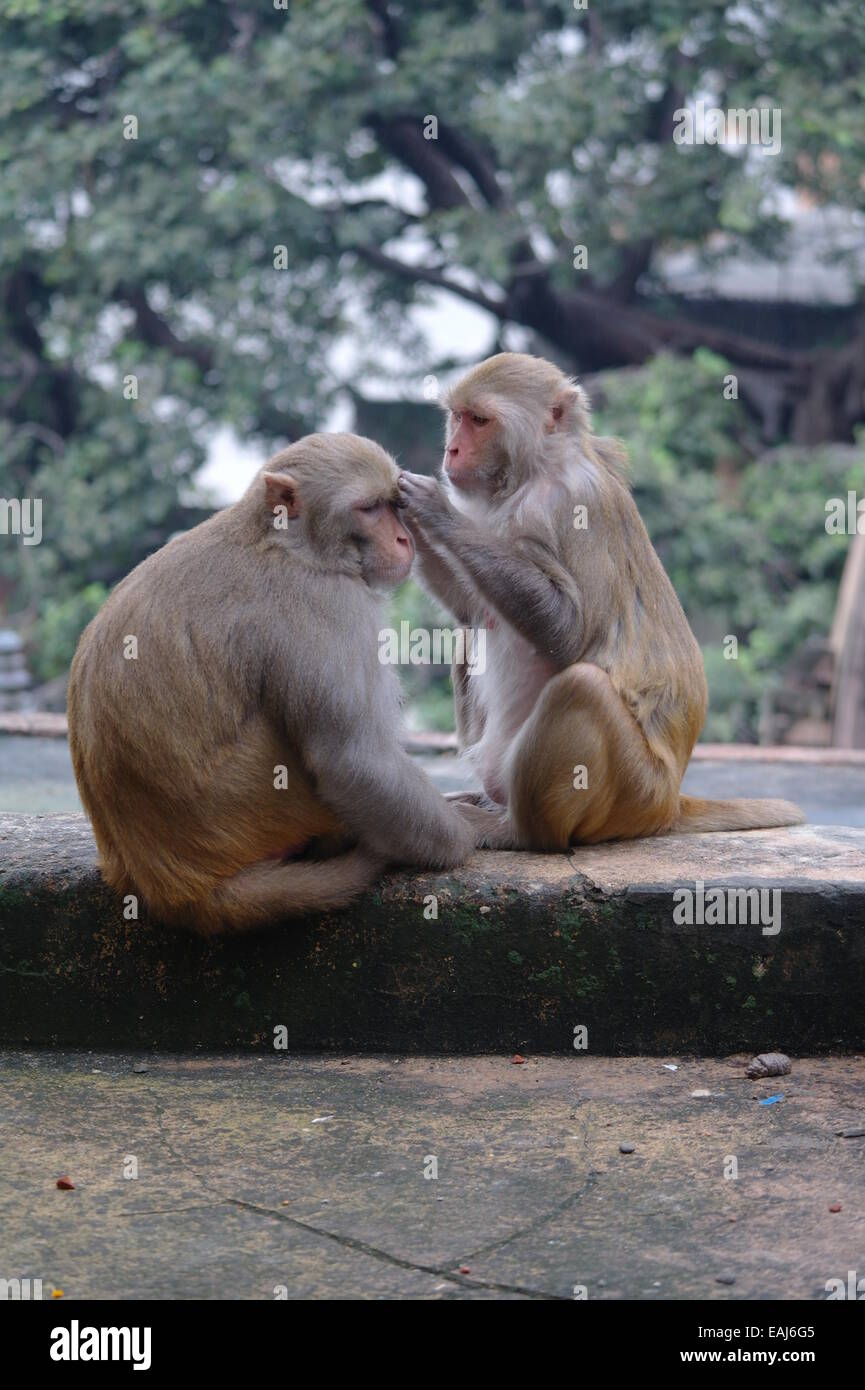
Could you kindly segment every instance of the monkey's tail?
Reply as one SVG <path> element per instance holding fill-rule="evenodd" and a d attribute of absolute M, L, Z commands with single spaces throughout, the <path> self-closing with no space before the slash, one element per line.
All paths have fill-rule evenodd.
<path fill-rule="evenodd" d="M 249 867 L 215 885 L 206 896 L 184 911 L 177 910 L 173 919 L 205 937 L 252 930 L 282 918 L 346 906 L 374 881 L 384 866 L 384 861 L 359 848 L 346 853 L 322 861 L 263 862 Z"/>
<path fill-rule="evenodd" d="M 806 818 L 801 809 L 792 802 L 773 799 L 710 800 L 681 795 L 678 815 L 672 824 L 671 830 L 688 833 L 782 827 L 804 823 Z"/>

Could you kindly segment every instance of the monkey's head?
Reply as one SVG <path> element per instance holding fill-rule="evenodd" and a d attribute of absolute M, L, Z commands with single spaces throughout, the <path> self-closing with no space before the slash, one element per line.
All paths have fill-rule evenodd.
<path fill-rule="evenodd" d="M 393 588 L 408 576 L 414 555 L 414 541 L 397 516 L 399 470 L 393 458 L 372 440 L 346 433 L 307 435 L 271 459 L 249 488 L 266 526 L 271 545 L 284 545 L 313 568 L 352 575 L 373 587 Z"/>
<path fill-rule="evenodd" d="M 443 467 L 447 479 L 459 492 L 491 495 L 554 466 L 564 439 L 577 437 L 588 430 L 588 401 L 582 389 L 547 360 L 525 354 L 503 353 L 487 359 L 461 379 L 444 397 L 443 403 L 447 413 L 446 440 Z"/>

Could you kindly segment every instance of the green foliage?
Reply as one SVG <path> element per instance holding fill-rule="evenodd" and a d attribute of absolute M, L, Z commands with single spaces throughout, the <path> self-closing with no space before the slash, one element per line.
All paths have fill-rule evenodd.
<path fill-rule="evenodd" d="M 828 635 L 849 538 L 826 534 L 824 502 L 854 489 L 861 495 L 865 470 L 865 449 L 829 444 L 811 450 L 787 446 L 754 456 L 749 450 L 749 429 L 742 404 L 722 397 L 722 381 L 728 367 L 707 353 L 696 353 L 691 362 L 661 355 L 642 371 L 606 374 L 601 380 L 605 403 L 594 419 L 599 431 L 622 437 L 631 457 L 633 492 L 649 532 L 703 648 L 711 699 L 705 738 L 755 740 L 762 695 L 783 677 L 784 664 L 809 636 Z M 722 640 L 730 634 L 738 639 L 737 659 L 725 659 Z"/>
<path fill-rule="evenodd" d="M 424 283 L 390 275 L 366 252 L 380 251 L 506 296 L 514 266 L 542 253 L 558 289 L 573 291 L 572 245 L 591 248 L 587 285 L 603 289 L 643 240 L 696 252 L 705 262 L 756 251 L 778 256 L 787 223 L 766 211 L 794 187 L 852 211 L 865 209 L 865 103 L 861 100 L 865 13 L 858 0 L 743 7 L 724 0 L 605 0 L 587 15 L 565 0 L 435 0 L 422 4 L 292 0 L 285 10 L 254 0 L 0 0 L 0 495 L 43 498 L 43 544 L 0 551 L 0 581 L 9 609 L 50 648 L 36 656 L 43 670 L 55 669 L 67 635 L 89 610 L 83 595 L 110 584 L 193 516 L 193 480 L 214 429 L 224 423 L 271 446 L 324 423 L 335 400 L 387 347 L 418 398 L 421 378 L 435 366 L 419 320 L 405 310 L 431 293 Z M 708 653 L 727 630 L 747 639 L 749 654 L 717 674 L 727 726 L 753 730 L 758 693 L 805 629 L 825 625 L 844 547 L 827 547 L 802 518 L 844 472 L 840 458 L 825 450 L 754 462 L 743 410 L 720 397 L 719 361 L 698 353 L 691 363 L 661 359 L 642 373 L 611 376 L 601 420 L 631 447 L 638 501 Z M 400 160 L 392 122 L 419 122 L 430 112 L 441 122 L 440 145 L 464 136 L 507 191 L 507 200 L 429 198 Z M 784 110 L 781 154 L 756 160 L 709 146 L 678 147 L 668 138 L 669 106 L 699 92 L 723 108 L 767 102 Z M 442 683 L 411 672 L 416 697 L 440 708 Z M 650 267 L 640 287 L 666 293 Z M 274 269 L 274 249 L 285 246 L 289 269 Z M 128 116 L 138 118 L 137 140 L 123 138 Z M 138 399 L 125 399 L 128 376 L 138 377 Z M 861 286 L 861 264 L 851 264 L 851 283 Z M 464 188 L 484 174 L 460 173 Z"/>
<path fill-rule="evenodd" d="M 34 664 L 36 677 L 46 680 L 62 674 L 69 666 L 80 634 L 96 613 L 107 596 L 107 590 L 104 585 L 93 583 L 62 601 L 49 600 L 42 610 L 37 623 Z"/>

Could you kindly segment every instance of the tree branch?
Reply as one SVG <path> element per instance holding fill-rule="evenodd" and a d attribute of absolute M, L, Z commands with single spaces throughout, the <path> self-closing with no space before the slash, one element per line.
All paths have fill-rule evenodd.
<path fill-rule="evenodd" d="M 117 286 L 115 297 L 118 301 L 126 303 L 134 311 L 137 331 L 142 340 L 150 346 L 160 348 L 176 358 L 193 361 L 205 375 L 214 368 L 214 353 L 207 344 L 178 338 L 169 324 L 150 306 L 144 290 L 136 286 Z"/>
<path fill-rule="evenodd" d="M 420 121 L 415 117 L 386 117 L 376 114 L 367 116 L 367 122 L 383 148 L 413 172 L 424 185 L 431 210 L 448 210 L 453 208 L 470 206 L 469 199 L 450 168 L 449 162 L 437 148 L 437 141 L 424 139 Z"/>
<path fill-rule="evenodd" d="M 506 302 L 492 299 L 480 291 L 476 291 L 451 280 L 439 271 L 405 263 L 383 252 L 379 248 L 366 245 L 355 245 L 347 248 L 369 263 L 386 272 L 415 283 L 426 283 L 448 291 L 467 301 L 475 304 L 500 318 L 506 317 Z"/>
<path fill-rule="evenodd" d="M 438 130 L 440 147 L 470 175 L 489 207 L 500 207 L 507 201 L 505 193 L 498 181 L 496 169 L 490 152 L 484 151 L 463 133 L 440 121 Z"/>

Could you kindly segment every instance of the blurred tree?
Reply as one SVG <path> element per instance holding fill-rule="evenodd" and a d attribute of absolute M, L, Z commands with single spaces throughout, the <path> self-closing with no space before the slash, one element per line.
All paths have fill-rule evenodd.
<path fill-rule="evenodd" d="M 863 211 L 865 14 L 857 0 L 748 7 L 721 0 L 607 0 L 584 11 L 565 0 L 434 0 L 422 5 L 369 0 L 0 0 L 0 493 L 45 497 L 43 546 L 2 551 L 0 580 L 13 605 L 33 613 L 58 604 L 51 633 L 64 632 L 69 600 L 89 583 L 109 584 L 175 529 L 196 518 L 193 479 L 212 429 L 228 421 L 244 436 L 281 444 L 319 423 L 336 393 L 382 363 L 383 346 L 419 373 L 438 369 L 408 308 L 442 289 L 489 311 L 494 326 L 522 325 L 577 371 L 601 371 L 706 347 L 738 372 L 742 397 L 770 439 L 847 440 L 863 414 L 863 324 L 849 309 L 812 321 L 825 340 L 803 348 L 799 305 L 753 306 L 745 329 L 709 300 L 685 303 L 664 278 L 664 256 L 681 248 L 716 267 L 740 253 L 782 255 L 792 194 L 826 207 Z M 783 107 L 783 145 L 779 155 L 672 142 L 674 112 L 698 96 L 722 107 Z M 694 462 L 676 445 L 669 468 L 688 471 Z M 862 267 L 852 257 L 848 271 L 855 301 Z M 588 268 L 572 265 L 576 244 L 588 247 Z"/>
<path fill-rule="evenodd" d="M 633 493 L 648 530 L 702 646 L 711 696 L 705 739 L 757 741 L 762 701 L 782 682 L 788 658 L 814 636 L 828 636 L 850 537 L 826 533 L 825 499 L 861 490 L 864 454 L 861 440 L 857 445 L 782 446 L 756 454 L 750 423 L 742 404 L 725 401 L 715 387 L 726 365 L 702 349 L 687 363 L 663 353 L 637 372 L 607 372 L 594 381 L 597 429 L 625 438 L 629 448 Z M 735 636 L 736 648 L 724 641 Z"/>

